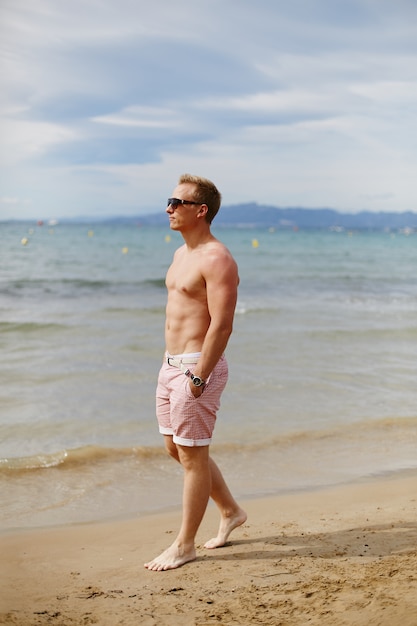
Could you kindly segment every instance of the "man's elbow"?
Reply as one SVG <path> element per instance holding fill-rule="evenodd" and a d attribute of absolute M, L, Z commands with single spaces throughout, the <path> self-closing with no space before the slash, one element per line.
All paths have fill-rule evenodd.
<path fill-rule="evenodd" d="M 220 325 L 217 329 L 216 334 L 222 337 L 227 343 L 227 341 L 232 333 L 233 329 L 233 323 L 227 323 Z"/>

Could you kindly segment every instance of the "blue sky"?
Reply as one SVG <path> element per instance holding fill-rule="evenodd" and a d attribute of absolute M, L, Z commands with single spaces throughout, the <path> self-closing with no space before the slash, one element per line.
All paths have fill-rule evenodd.
<path fill-rule="evenodd" d="M 146 0 L 2 0 L 0 7 L 1 88 L 0 93 L 0 218 L 56 219 L 75 216 L 136 215 L 163 210 L 181 172 L 188 172 L 212 178 L 222 192 L 224 205 L 255 201 L 276 206 L 331 207 L 341 211 L 417 211 L 417 2 L 410 0 Z"/>

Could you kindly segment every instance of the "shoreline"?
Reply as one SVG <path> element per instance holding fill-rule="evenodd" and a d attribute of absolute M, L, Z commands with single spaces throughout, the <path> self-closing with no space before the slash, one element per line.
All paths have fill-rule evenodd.
<path fill-rule="evenodd" d="M 101 517 L 82 519 L 74 519 L 65 522 L 57 521 L 51 521 L 32 525 L 0 526 L 0 541 L 3 536 L 18 533 L 27 533 L 45 530 L 49 530 L 81 526 L 117 523 L 145 519 L 151 516 L 162 516 L 180 511 L 181 499 L 182 478 L 179 474 L 172 477 L 172 489 L 176 496 L 170 504 L 163 506 L 159 503 L 156 507 L 138 510 L 130 509 L 118 514 L 105 515 Z M 398 469 L 386 470 L 370 475 L 366 475 L 343 480 L 334 483 L 316 484 L 307 484 L 303 486 L 293 486 L 273 492 L 248 493 L 238 489 L 234 484 L 232 490 L 238 501 L 248 503 L 290 496 L 303 496 L 303 494 L 311 494 L 324 492 L 333 489 L 342 489 L 346 487 L 377 482 L 386 480 L 388 481 L 415 476 L 417 479 L 417 467 L 412 467 Z M 209 508 L 213 503 L 209 501 Z"/>
<path fill-rule="evenodd" d="M 417 472 L 411 471 L 325 488 L 250 499 L 242 503 L 248 512 L 248 521 L 233 533 L 225 547 L 214 550 L 203 550 L 203 542 L 216 533 L 218 517 L 214 506 L 209 506 L 197 537 L 197 559 L 176 570 L 152 573 L 143 567 L 144 563 L 158 554 L 172 542 L 180 522 L 180 510 L 146 514 L 138 518 L 30 529 L 9 530 L 0 535 L 1 571 L 0 623 L 6 626 L 99 624 L 103 626 L 125 625 L 204 626 L 212 623 L 304 626 L 307 622 L 314 625 L 417 626 Z"/>

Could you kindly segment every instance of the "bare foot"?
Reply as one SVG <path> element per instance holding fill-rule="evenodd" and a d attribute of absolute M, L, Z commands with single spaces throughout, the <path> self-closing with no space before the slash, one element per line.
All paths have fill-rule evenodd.
<path fill-rule="evenodd" d="M 218 534 L 216 537 L 209 540 L 204 544 L 204 548 L 211 549 L 216 548 L 224 546 L 231 532 L 236 528 L 241 525 L 245 522 L 247 518 L 247 514 L 243 509 L 239 509 L 237 513 L 230 517 L 225 517 L 221 519 Z"/>
<path fill-rule="evenodd" d="M 175 543 L 157 557 L 148 563 L 144 564 L 144 567 L 153 571 L 164 571 L 180 567 L 186 563 L 196 559 L 196 554 L 194 546 L 190 551 L 186 551 Z"/>

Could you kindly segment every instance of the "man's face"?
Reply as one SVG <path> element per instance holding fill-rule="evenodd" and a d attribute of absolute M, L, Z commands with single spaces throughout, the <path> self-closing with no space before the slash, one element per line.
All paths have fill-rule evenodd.
<path fill-rule="evenodd" d="M 172 198 L 171 197 L 172 203 L 168 204 L 166 211 L 169 216 L 170 228 L 173 230 L 177 230 L 181 231 L 192 227 L 195 223 L 197 214 L 202 205 L 198 203 L 194 203 L 194 199 L 195 185 L 188 183 L 184 183 L 177 186 L 173 191 Z M 176 203 L 175 200 L 182 200 L 186 201 L 186 204 Z"/>

